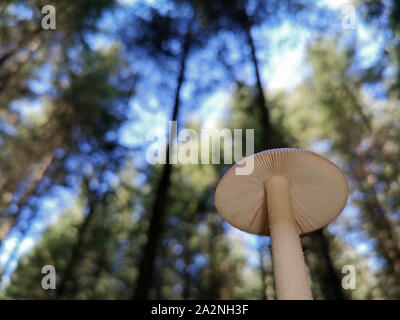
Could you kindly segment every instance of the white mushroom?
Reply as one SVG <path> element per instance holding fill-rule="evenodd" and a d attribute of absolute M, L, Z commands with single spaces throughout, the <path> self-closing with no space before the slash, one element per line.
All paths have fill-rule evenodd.
<path fill-rule="evenodd" d="M 312 152 L 300 149 L 283 148 L 264 151 L 247 158 L 229 169 L 227 173 L 222 177 L 216 189 L 215 200 L 216 206 L 219 212 L 225 220 L 238 229 L 251 233 L 262 235 L 270 235 L 272 246 L 272 255 L 277 299 L 312 299 L 311 289 L 300 241 L 300 235 L 323 227 L 336 218 L 345 207 L 349 192 L 346 180 L 340 169 L 330 161 Z M 248 175 L 238 175 L 234 169 L 243 165 L 248 161 L 254 161 L 254 169 Z"/>

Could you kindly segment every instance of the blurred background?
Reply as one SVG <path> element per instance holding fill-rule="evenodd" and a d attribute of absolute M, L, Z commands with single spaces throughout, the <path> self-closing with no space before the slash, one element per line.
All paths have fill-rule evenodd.
<path fill-rule="evenodd" d="M 351 191 L 348 203 L 341 216 L 327 227 L 301 237 L 315 299 L 400 299 L 400 3 L 396 0 L 379 1 L 201 0 L 43 0 L 1 1 L 0 12 L 0 298 L 7 299 L 275 299 L 269 238 L 251 235 L 233 228 L 218 215 L 213 198 L 217 182 L 231 164 L 177 164 L 151 165 L 146 160 L 146 153 L 153 142 L 146 139 L 148 131 L 156 130 L 167 137 L 168 120 L 178 120 L 178 129 L 255 129 L 255 152 L 276 147 L 300 147 L 320 153 L 333 161 L 345 172 Z M 43 290 L 41 283 L 45 264 L 56 268 L 57 285 L 55 290 Z M 50 4 L 56 8 L 56 29 L 42 29 L 42 7 Z M 341 286 L 349 265 L 355 268 L 356 288 L 346 290 Z"/>

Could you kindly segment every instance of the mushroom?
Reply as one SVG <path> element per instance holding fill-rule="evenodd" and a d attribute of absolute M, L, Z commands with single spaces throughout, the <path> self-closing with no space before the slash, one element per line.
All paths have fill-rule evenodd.
<path fill-rule="evenodd" d="M 215 194 L 215 203 L 218 211 L 224 219 L 234 227 L 247 232 L 260 235 L 270 235 L 272 246 L 272 257 L 277 298 L 281 300 L 304 299 L 313 299 L 303 253 L 300 240 L 300 235 L 323 227 L 336 218 L 345 207 L 349 192 L 345 177 L 339 168 L 330 161 L 315 153 L 301 149 L 287 148 L 267 150 L 253 155 L 244 159 L 229 169 L 219 182 Z M 253 166 L 251 172 L 240 174 L 239 169 L 248 166 L 249 162 Z"/>

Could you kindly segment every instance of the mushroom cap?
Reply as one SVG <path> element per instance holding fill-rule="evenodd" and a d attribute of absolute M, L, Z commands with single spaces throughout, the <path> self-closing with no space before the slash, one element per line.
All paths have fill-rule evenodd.
<path fill-rule="evenodd" d="M 218 184 L 215 195 L 215 203 L 218 211 L 225 220 L 233 226 L 239 229 L 250 233 L 262 235 L 269 235 L 268 211 L 266 191 L 264 183 L 269 177 L 277 175 L 286 177 L 290 183 L 290 196 L 293 212 L 297 225 L 300 234 L 311 232 L 325 226 L 339 215 L 346 205 L 349 191 L 345 176 L 337 166 L 325 158 L 315 153 L 302 149 L 286 148 L 268 150 L 255 154 L 242 160 L 230 168 L 221 179 Z M 244 167 L 249 160 L 253 160 L 254 167 L 251 173 L 246 175 L 237 174 L 235 168 Z"/>

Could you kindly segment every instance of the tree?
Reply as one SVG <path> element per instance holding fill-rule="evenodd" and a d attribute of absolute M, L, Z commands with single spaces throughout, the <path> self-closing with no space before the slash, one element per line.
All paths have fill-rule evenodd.
<path fill-rule="evenodd" d="M 66 57 L 68 49 L 77 48 L 83 44 L 79 39 L 84 31 L 95 29 L 94 23 L 104 9 L 112 5 L 113 1 L 82 1 L 79 6 L 73 6 L 63 3 L 57 3 L 59 11 L 57 16 L 58 26 L 57 31 L 52 33 L 43 31 L 39 24 L 41 16 L 40 10 L 42 1 L 30 3 L 20 3 L 28 10 L 32 10 L 34 19 L 30 20 L 20 19 L 16 16 L 9 13 L 7 4 L 3 9 L 6 13 L 6 18 L 2 31 L 2 40 L 15 39 L 13 47 L 6 46 L 1 61 L 5 66 L 2 70 L 2 77 L 7 80 L 2 87 L 4 92 L 0 92 L 3 107 L 23 97 L 34 99 L 45 99 L 49 122 L 45 123 L 42 118 L 37 125 L 27 124 L 15 111 L 11 111 L 9 107 L 4 111 L 19 134 L 15 135 L 4 133 L 3 137 L 6 145 L 6 151 L 2 154 L 3 164 L 3 171 L 8 173 L 3 182 L 3 189 L 6 196 L 2 198 L 5 202 L 0 204 L 3 208 L 2 225 L 0 240 L 4 239 L 17 220 L 20 212 L 34 194 L 43 178 L 48 175 L 52 167 L 60 166 L 60 161 L 54 157 L 54 150 L 78 149 L 78 139 L 71 138 L 69 130 L 75 129 L 73 123 L 69 122 L 64 119 L 74 120 L 74 113 L 80 117 L 81 125 L 85 123 L 90 127 L 91 120 L 86 123 L 85 113 L 77 109 L 69 108 L 68 103 L 77 98 L 70 96 L 65 98 L 71 101 L 62 101 L 62 99 L 48 99 L 44 94 L 40 95 L 28 87 L 29 81 L 36 80 L 46 63 L 54 66 L 56 80 L 52 87 L 56 92 L 61 89 L 60 77 L 64 77 L 63 81 L 74 80 L 74 73 L 69 69 L 72 59 Z M 64 53 L 49 61 L 47 53 L 57 49 Z M 25 179 L 25 187 L 17 189 L 17 182 Z M 87 50 L 83 50 L 87 62 L 92 54 Z M 91 116 L 92 109 L 86 108 L 86 116 Z M 74 24 L 69 15 L 75 16 Z M 18 22 L 16 26 L 12 23 L 13 19 Z M 109 52 L 111 57 L 117 52 Z M 85 107 L 81 104 L 76 107 Z M 24 53 L 28 50 L 28 56 Z M 104 112 L 109 113 L 109 109 Z"/>
<path fill-rule="evenodd" d="M 376 185 L 382 182 L 382 186 L 389 185 L 392 178 L 391 173 L 391 159 L 390 152 L 382 156 L 382 151 L 391 141 L 391 135 L 385 132 L 387 128 L 395 124 L 388 125 L 385 118 L 374 117 L 374 101 L 368 102 L 364 97 L 362 91 L 362 85 L 380 78 L 382 70 L 379 66 L 374 66 L 369 70 L 359 70 L 348 72 L 354 61 L 354 51 L 351 47 L 346 50 L 338 50 L 334 39 L 329 41 L 314 44 L 309 51 L 309 59 L 314 71 L 312 78 L 305 84 L 298 89 L 297 102 L 304 104 L 307 98 L 306 104 L 314 106 L 313 112 L 314 116 L 313 120 L 321 122 L 322 126 L 313 125 L 311 119 L 306 115 L 307 121 L 298 121 L 309 140 L 310 134 L 315 138 L 331 144 L 331 152 L 341 157 L 350 185 L 357 193 L 352 202 L 359 207 L 362 219 L 362 228 L 366 230 L 372 238 L 377 239 L 377 250 L 388 263 L 389 272 L 398 278 L 398 261 L 399 257 L 398 236 L 395 230 L 395 221 L 389 218 L 390 207 L 385 199 L 389 193 L 379 191 Z M 382 168 L 387 168 L 386 174 L 382 173 Z M 390 102 L 385 108 L 391 110 Z"/>
<path fill-rule="evenodd" d="M 171 2 L 172 9 L 166 13 L 162 13 L 153 8 L 149 9 L 150 19 L 145 19 L 137 15 L 132 23 L 143 32 L 132 39 L 129 34 L 124 37 L 128 48 L 134 48 L 139 51 L 144 51 L 146 57 L 163 64 L 171 63 L 176 66 L 177 77 L 172 90 L 173 102 L 171 121 L 178 121 L 181 104 L 181 92 L 184 82 L 187 63 L 191 53 L 197 47 L 205 45 L 208 35 L 202 32 L 199 26 L 196 12 L 191 10 L 183 3 L 178 2 Z M 168 192 L 170 185 L 172 169 L 170 155 L 170 150 L 176 147 L 173 143 L 174 131 L 169 133 L 166 149 L 166 162 L 161 171 L 159 180 L 155 188 L 155 195 L 149 216 L 150 222 L 148 233 L 148 240 L 143 250 L 143 257 L 140 265 L 136 288 L 133 297 L 137 299 L 146 299 L 151 286 L 154 269 L 155 254 L 163 232 L 163 222 L 168 204 Z M 174 14 L 182 10 L 183 14 Z M 175 49 L 176 43 L 179 48 Z"/>

